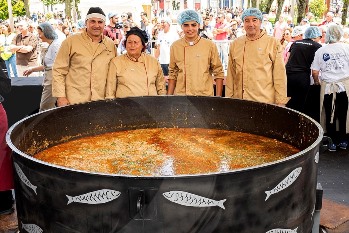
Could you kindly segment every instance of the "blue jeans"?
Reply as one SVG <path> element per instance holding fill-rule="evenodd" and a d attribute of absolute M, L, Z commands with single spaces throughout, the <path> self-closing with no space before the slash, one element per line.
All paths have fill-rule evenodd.
<path fill-rule="evenodd" d="M 17 70 L 16 65 L 16 56 L 14 53 L 9 59 L 5 61 L 6 66 L 8 73 L 9 78 L 11 77 L 10 66 L 12 71 L 13 77 L 18 78 Z"/>

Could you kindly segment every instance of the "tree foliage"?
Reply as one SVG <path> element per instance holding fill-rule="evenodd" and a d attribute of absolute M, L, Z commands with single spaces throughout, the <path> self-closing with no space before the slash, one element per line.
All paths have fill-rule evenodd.
<path fill-rule="evenodd" d="M 273 0 L 262 0 L 259 7 L 262 12 L 265 13 L 269 13 L 273 2 Z"/>
<path fill-rule="evenodd" d="M 342 14 L 341 23 L 342 25 L 346 25 L 346 22 L 348 10 L 349 0 L 345 0 L 343 1 Z"/>
<path fill-rule="evenodd" d="M 324 1 L 322 0 L 313 0 L 309 3 L 309 8 L 311 13 L 312 12 L 316 18 L 321 18 L 323 16 L 323 12 L 327 11 L 326 10 L 326 6 Z"/>
<path fill-rule="evenodd" d="M 298 13 L 297 16 L 297 24 L 299 24 L 305 16 L 306 11 L 305 13 L 306 7 L 308 2 L 307 1 L 309 0 L 296 0 L 298 1 L 297 12 Z"/>
<path fill-rule="evenodd" d="M 282 13 L 284 1 L 286 0 L 277 0 L 277 10 L 276 15 L 275 22 L 278 21 L 279 18 Z"/>
<path fill-rule="evenodd" d="M 64 2 L 61 0 L 41 0 L 44 5 L 46 6 L 50 6 L 62 3 Z"/>
<path fill-rule="evenodd" d="M 257 0 L 251 0 L 251 6 L 255 8 L 257 7 Z"/>
<path fill-rule="evenodd" d="M 20 0 L 13 0 L 11 1 L 12 5 L 12 12 L 15 17 L 18 16 L 24 16 L 26 13 L 25 9 L 24 2 Z M 9 18 L 7 0 L 0 0 L 0 19 L 4 20 Z"/>
<path fill-rule="evenodd" d="M 25 14 L 29 19 L 30 15 L 29 4 L 29 0 L 23 0 L 24 4 L 25 12 Z"/>

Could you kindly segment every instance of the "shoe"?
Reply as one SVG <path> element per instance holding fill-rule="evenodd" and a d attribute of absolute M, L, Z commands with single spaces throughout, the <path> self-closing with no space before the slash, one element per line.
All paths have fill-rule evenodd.
<path fill-rule="evenodd" d="M 328 151 L 333 152 L 337 151 L 336 150 L 336 145 L 332 143 L 330 144 L 328 144 Z"/>
<path fill-rule="evenodd" d="M 343 141 L 338 144 L 339 148 L 343 149 L 343 150 L 347 149 L 348 143 L 347 141 Z"/>

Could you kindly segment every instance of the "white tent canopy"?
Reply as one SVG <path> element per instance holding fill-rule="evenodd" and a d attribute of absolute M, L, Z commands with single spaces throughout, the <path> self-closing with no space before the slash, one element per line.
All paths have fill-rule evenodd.
<path fill-rule="evenodd" d="M 151 0 L 97 0 L 99 1 L 93 0 L 80 0 L 79 9 L 81 13 L 81 17 L 84 18 L 86 15 L 90 7 L 98 7 L 102 8 L 102 9 L 106 15 L 106 16 L 111 12 L 115 12 L 120 14 L 126 12 L 132 12 L 133 16 L 136 21 L 140 21 L 140 14 L 143 10 L 142 4 L 143 5 L 151 5 Z"/>

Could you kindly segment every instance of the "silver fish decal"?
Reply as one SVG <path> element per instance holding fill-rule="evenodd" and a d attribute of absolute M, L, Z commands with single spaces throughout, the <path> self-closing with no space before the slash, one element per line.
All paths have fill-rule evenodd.
<path fill-rule="evenodd" d="M 37 196 L 37 190 L 36 192 L 37 187 L 38 186 L 36 186 L 31 183 L 23 172 L 22 170 L 17 163 L 14 162 L 15 168 L 16 171 L 20 179 L 23 183 L 34 191 Z"/>
<path fill-rule="evenodd" d="M 279 183 L 276 187 L 271 190 L 267 191 L 265 191 L 266 195 L 267 195 L 265 201 L 272 195 L 277 193 L 285 189 L 291 185 L 297 179 L 301 172 L 302 168 L 300 167 L 295 169 L 290 173 L 290 174 Z"/>
<path fill-rule="evenodd" d="M 315 163 L 319 163 L 319 152 L 317 152 L 315 156 Z"/>
<path fill-rule="evenodd" d="M 102 189 L 100 190 L 99 190 L 91 192 L 77 196 L 72 196 L 66 195 L 68 199 L 68 201 L 67 205 L 68 205 L 73 202 L 79 203 L 90 204 L 100 204 L 109 202 L 117 198 L 121 195 L 121 192 L 109 189 Z"/>
<path fill-rule="evenodd" d="M 292 230 L 293 229 L 283 229 L 279 228 L 270 230 L 265 233 L 297 233 L 297 231 L 298 227 Z"/>
<path fill-rule="evenodd" d="M 193 194 L 187 192 L 181 191 L 169 191 L 171 192 L 167 192 L 163 193 L 163 196 L 170 201 L 178 204 L 186 206 L 199 207 L 205 207 L 218 206 L 223 209 L 225 209 L 224 205 L 223 205 L 226 200 L 227 199 L 225 199 L 218 201 L 207 198 Z"/>
<path fill-rule="evenodd" d="M 27 232 L 32 233 L 42 233 L 43 231 L 40 227 L 35 224 L 23 224 L 22 222 L 22 229 L 25 229 Z"/>

